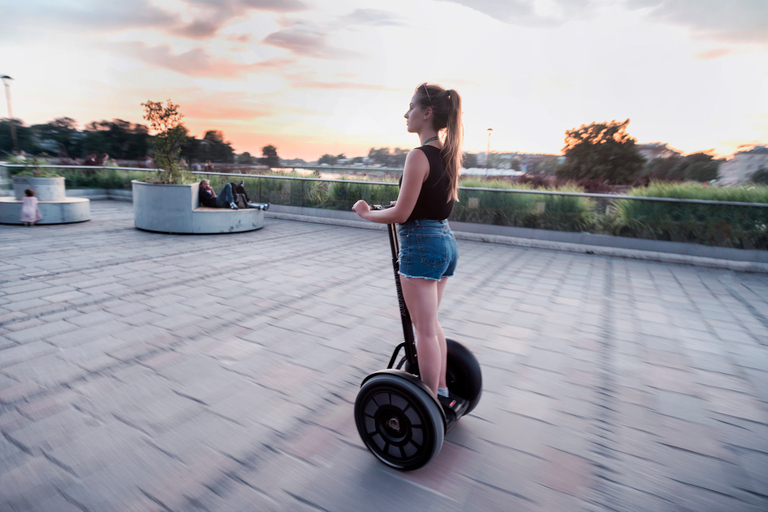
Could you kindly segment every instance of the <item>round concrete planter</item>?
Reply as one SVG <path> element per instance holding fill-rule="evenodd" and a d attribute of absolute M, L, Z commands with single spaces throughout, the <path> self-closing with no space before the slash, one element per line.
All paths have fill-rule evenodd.
<path fill-rule="evenodd" d="M 65 177 L 28 177 L 12 176 L 14 197 L 0 197 L 0 224 L 22 224 L 20 218 L 23 198 L 27 189 L 33 189 L 38 200 L 38 207 L 43 218 L 36 224 L 53 224 L 76 223 L 90 220 L 90 199 L 77 197 L 69 198 L 65 196 Z"/>
<path fill-rule="evenodd" d="M 143 230 L 166 233 L 197 234 L 231 233 L 249 231 L 263 227 L 264 214 L 262 210 L 254 209 L 238 210 L 199 208 L 199 183 L 183 185 L 154 184 L 133 180 L 132 185 L 135 227 Z"/>
<path fill-rule="evenodd" d="M 89 221 L 91 217 L 90 212 L 90 200 L 86 198 L 79 198 L 75 197 L 69 198 L 65 197 L 64 199 L 57 201 L 38 202 L 38 207 L 42 216 L 44 218 L 36 223 L 41 225 L 75 223 Z M 11 197 L 0 197 L 0 224 L 14 224 L 18 225 L 22 224 L 20 218 L 21 214 L 22 202 L 18 201 Z"/>
<path fill-rule="evenodd" d="M 65 177 L 31 177 L 13 176 L 12 180 L 15 199 L 20 202 L 25 195 L 25 189 L 34 189 L 38 201 L 64 201 L 66 197 L 65 188 Z"/>
<path fill-rule="evenodd" d="M 135 226 L 140 229 L 170 233 L 190 233 L 192 228 L 191 212 L 197 207 L 199 184 L 182 185 L 154 184 L 133 180 L 132 185 L 134 216 Z"/>

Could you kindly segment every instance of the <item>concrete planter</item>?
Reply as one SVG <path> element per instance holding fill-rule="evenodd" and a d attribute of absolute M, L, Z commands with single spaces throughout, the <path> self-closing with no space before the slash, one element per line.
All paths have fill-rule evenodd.
<path fill-rule="evenodd" d="M 64 201 L 66 197 L 65 186 L 65 177 L 28 177 L 12 176 L 14 195 L 16 200 L 21 201 L 25 195 L 25 189 L 34 189 L 38 201 Z"/>
<path fill-rule="evenodd" d="M 132 185 L 135 226 L 140 229 L 164 233 L 197 234 L 234 233 L 254 230 L 263 227 L 264 211 L 256 209 L 236 210 L 204 208 L 199 208 L 199 183 L 183 185 L 154 184 L 133 180 Z"/>
<path fill-rule="evenodd" d="M 26 189 L 33 189 L 38 200 L 38 207 L 43 218 L 36 224 L 57 224 L 82 222 L 90 220 L 90 202 L 88 198 L 66 197 L 64 177 L 25 177 L 13 176 L 14 197 L 0 197 L 0 224 L 21 224 L 20 218 L 22 203 Z"/>
<path fill-rule="evenodd" d="M 181 185 L 155 184 L 133 180 L 132 185 L 134 216 L 135 226 L 140 229 L 170 233 L 192 233 L 192 212 L 198 205 L 198 194 L 199 184 Z"/>

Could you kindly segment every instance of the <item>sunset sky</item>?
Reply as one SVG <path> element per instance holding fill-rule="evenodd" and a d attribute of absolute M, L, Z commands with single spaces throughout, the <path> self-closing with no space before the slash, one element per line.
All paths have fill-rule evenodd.
<path fill-rule="evenodd" d="M 190 132 L 200 138 L 207 129 L 221 130 L 237 151 L 260 155 L 265 144 L 275 144 L 281 157 L 314 160 L 325 153 L 365 156 L 371 147 L 415 147 L 419 139 L 406 132 L 403 117 L 414 88 L 424 80 L 458 90 L 464 101 L 465 150 L 485 151 L 488 128 L 493 128 L 491 150 L 560 153 L 565 130 L 595 121 L 631 119 L 628 132 L 642 143 L 660 141 L 685 152 L 713 149 L 717 155 L 728 156 L 743 144 L 768 143 L 768 1 L 764 0 L 363 0 L 0 0 L 0 75 L 10 75 L 14 115 L 29 125 L 68 115 L 83 125 L 91 121 L 117 118 L 142 123 L 140 102 L 171 99 L 180 105 Z M 8 116 L 2 101 L 0 117 Z"/>

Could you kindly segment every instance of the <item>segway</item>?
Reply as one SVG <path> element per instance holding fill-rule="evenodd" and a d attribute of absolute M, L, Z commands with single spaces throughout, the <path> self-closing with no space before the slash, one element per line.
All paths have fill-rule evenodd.
<path fill-rule="evenodd" d="M 397 294 L 400 308 L 404 339 L 395 349 L 386 369 L 375 372 L 364 379 L 355 402 L 354 415 L 360 437 L 369 450 L 382 462 L 398 470 L 414 470 L 431 462 L 438 454 L 442 446 L 444 436 L 460 418 L 473 410 L 480 400 L 482 388 L 481 370 L 478 361 L 470 351 L 457 341 L 447 338 L 447 383 L 450 397 L 435 398 L 420 378 L 413 325 L 403 297 L 398 271 L 399 240 L 395 224 L 389 224 L 388 229 Z M 395 368 L 400 350 L 404 348 L 404 355 Z M 371 209 L 383 209 L 380 205 Z"/>

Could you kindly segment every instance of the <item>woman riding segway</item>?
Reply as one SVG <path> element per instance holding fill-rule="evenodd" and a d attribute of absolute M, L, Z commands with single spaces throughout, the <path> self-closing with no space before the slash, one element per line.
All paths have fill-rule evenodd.
<path fill-rule="evenodd" d="M 458 258 L 458 249 L 447 220 L 458 197 L 457 191 L 462 152 L 461 98 L 456 91 L 425 83 L 417 87 L 405 116 L 408 132 L 418 134 L 422 145 L 409 153 L 405 163 L 399 195 L 394 207 L 386 210 L 372 211 L 367 203 L 362 200 L 356 202 L 352 209 L 363 219 L 375 222 L 400 224 L 400 269 L 402 292 L 416 330 L 416 343 L 422 380 L 434 394 L 447 396 L 446 373 L 447 348 L 444 334 L 438 320 L 438 309 L 448 278 L 453 275 Z M 437 136 L 441 130 L 445 130 L 444 142 Z"/>
<path fill-rule="evenodd" d="M 432 395 L 426 398 L 411 384 L 404 383 L 407 378 L 393 372 L 400 370 L 385 370 L 373 380 L 366 379 L 357 403 L 356 416 L 361 435 L 371 451 L 384 462 L 400 469 L 413 469 L 430 461 L 440 449 L 444 432 L 462 415 L 473 409 L 479 398 L 481 382 L 479 366 L 471 353 L 458 343 L 447 339 L 438 320 L 438 310 L 448 278 L 454 274 L 458 258 L 458 249 L 447 220 L 458 197 L 458 181 L 462 152 L 461 98 L 456 91 L 425 83 L 417 87 L 405 116 L 408 132 L 418 134 L 422 145 L 412 150 L 406 158 L 398 198 L 389 209 L 372 208 L 363 199 L 356 202 L 352 209 L 365 220 L 392 225 L 399 224 L 399 254 L 394 264 L 407 311 L 403 319 L 407 345 L 411 320 L 416 330 L 415 353 L 410 355 L 406 346 L 407 371 L 420 375 L 419 386 Z M 464 397 L 449 394 L 448 374 L 455 389 L 467 390 Z M 408 411 L 421 409 L 423 414 L 411 417 Z M 389 231 L 394 253 L 398 242 Z M 422 446 L 431 443 L 434 447 L 427 449 Z M 434 419 L 442 414 L 442 422 Z"/>

